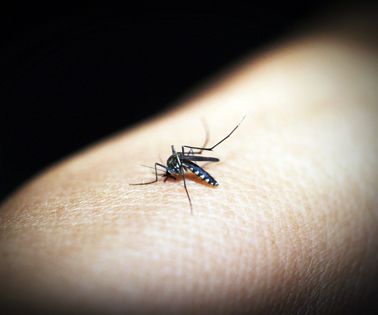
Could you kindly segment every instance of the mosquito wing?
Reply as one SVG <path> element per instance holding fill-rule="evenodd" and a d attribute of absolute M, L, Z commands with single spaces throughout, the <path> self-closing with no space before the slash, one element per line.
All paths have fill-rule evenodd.
<path fill-rule="evenodd" d="M 197 161 L 212 162 L 216 162 L 221 161 L 217 158 L 211 157 L 197 156 L 185 155 L 185 159 L 191 161 Z"/>

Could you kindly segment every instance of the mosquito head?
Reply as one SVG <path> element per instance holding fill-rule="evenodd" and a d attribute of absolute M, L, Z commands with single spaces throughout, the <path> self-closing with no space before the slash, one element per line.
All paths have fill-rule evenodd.
<path fill-rule="evenodd" d="M 167 167 L 170 169 L 166 171 L 172 173 L 179 175 L 181 174 L 181 166 L 180 153 L 175 153 L 170 156 L 167 161 Z"/>

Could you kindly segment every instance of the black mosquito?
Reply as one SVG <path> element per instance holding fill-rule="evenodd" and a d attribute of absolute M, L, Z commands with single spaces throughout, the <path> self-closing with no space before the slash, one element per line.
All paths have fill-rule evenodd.
<path fill-rule="evenodd" d="M 164 181 L 165 183 L 168 178 L 177 179 L 171 174 L 178 175 L 182 175 L 183 177 L 184 186 L 190 204 L 191 214 L 193 214 L 192 202 L 186 185 L 185 173 L 188 169 L 201 179 L 214 186 L 218 186 L 219 184 L 210 174 L 205 171 L 202 167 L 198 166 L 196 162 L 219 162 L 219 158 L 201 156 L 202 151 L 211 151 L 220 144 L 230 137 L 243 121 L 248 114 L 246 114 L 235 128 L 224 138 L 212 147 L 207 149 L 206 147 L 208 140 L 208 134 L 203 147 L 196 147 L 184 145 L 181 152 L 177 152 L 172 144 L 172 154 L 167 161 L 167 166 L 159 163 L 155 163 L 155 167 L 151 167 L 155 170 L 156 179 L 153 181 L 145 183 L 129 184 L 132 185 L 145 185 L 152 184 L 158 181 L 158 171 L 163 171 L 162 177 L 166 177 Z M 163 167 L 165 171 L 157 169 L 157 166 Z M 185 152 L 185 148 L 190 149 L 188 152 Z M 195 152 L 194 150 L 200 150 Z"/>

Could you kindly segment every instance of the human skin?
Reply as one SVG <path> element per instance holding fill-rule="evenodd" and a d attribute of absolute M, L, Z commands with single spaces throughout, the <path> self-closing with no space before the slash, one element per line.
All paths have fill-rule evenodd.
<path fill-rule="evenodd" d="M 200 313 L 311 314 L 360 313 L 370 307 L 376 307 L 378 272 L 378 143 L 376 137 L 378 133 L 378 56 L 375 21 L 365 12 L 324 23 L 315 31 L 298 34 L 246 59 L 183 101 L 174 109 L 82 151 L 47 170 L 23 186 L 2 205 L 0 212 L 0 301 L 7 310 L 71 311 L 151 313 Z M 187 184 L 193 205 L 192 216 L 181 178 L 144 186 L 132 186 L 128 184 L 154 180 L 153 171 L 139 164 L 155 165 L 160 155 L 167 160 L 173 143 L 179 150 L 181 145 L 202 146 L 205 135 L 200 119 L 205 117 L 210 131 L 209 147 L 224 138 L 247 112 L 251 112 L 232 136 L 214 150 L 203 155 L 218 157 L 221 161 L 204 166 L 221 185 L 213 187 L 188 173 Z"/>

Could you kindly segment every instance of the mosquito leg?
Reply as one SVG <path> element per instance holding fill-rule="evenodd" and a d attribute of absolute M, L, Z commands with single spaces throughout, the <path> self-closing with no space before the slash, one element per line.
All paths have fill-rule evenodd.
<path fill-rule="evenodd" d="M 187 154 L 193 156 L 194 156 L 194 152 L 193 149 L 190 149 L 189 153 Z M 198 165 L 198 164 L 195 160 L 194 163 Z"/>
<path fill-rule="evenodd" d="M 234 131 L 238 128 L 245 118 L 245 117 L 250 113 L 246 114 L 235 128 L 224 138 L 219 142 L 212 147 L 210 148 L 205 148 L 189 146 L 183 146 L 187 148 L 201 150 L 197 153 L 197 151 L 195 154 L 200 154 L 203 150 L 210 151 L 211 151 L 220 144 L 232 135 Z"/>
<path fill-rule="evenodd" d="M 184 185 L 184 187 L 186 191 L 190 205 L 191 213 L 191 215 L 193 215 L 193 211 L 191 199 L 187 189 L 185 175 L 186 174 L 182 173 L 183 177 Z"/>
<path fill-rule="evenodd" d="M 203 117 L 203 119 L 201 119 L 201 121 L 205 129 L 206 136 L 205 141 L 202 147 L 205 148 L 207 145 L 209 138 L 209 129 L 206 121 Z M 203 150 L 201 150 L 200 149 L 199 154 L 201 154 Z M 191 151 L 193 152 L 192 148 Z"/>
<path fill-rule="evenodd" d="M 209 138 L 209 131 L 208 126 L 205 119 L 201 119 L 201 121 L 204 127 L 206 135 L 204 144 L 203 144 L 202 148 L 205 148 L 208 142 Z M 187 155 L 191 155 L 194 156 L 196 154 L 201 154 L 202 152 L 202 150 L 198 152 L 194 153 L 193 148 L 188 146 L 182 146 L 182 152 L 185 157 L 185 152 L 184 147 L 186 147 L 190 148 L 189 153 L 188 151 Z"/>
<path fill-rule="evenodd" d="M 190 156 L 194 156 L 194 152 L 193 149 L 190 149 L 188 153 L 187 154 L 188 158 Z M 183 145 L 182 147 L 182 153 L 184 157 L 185 155 L 185 150 Z M 195 161 L 193 161 L 194 163 L 198 165 L 199 164 Z"/>
<path fill-rule="evenodd" d="M 190 149 L 188 153 L 185 153 L 185 146 L 182 146 L 182 154 L 184 157 L 187 156 L 194 156 L 195 153 L 194 153 L 193 149 Z"/>
<path fill-rule="evenodd" d="M 159 163 L 155 163 L 155 173 L 156 177 L 155 181 L 150 182 L 146 183 L 142 183 L 130 184 L 131 185 L 146 185 L 154 183 L 158 181 L 158 171 L 157 166 L 159 166 L 165 168 L 167 171 L 170 170 L 169 168 Z"/>

